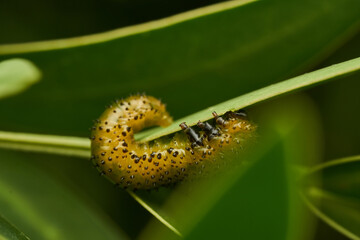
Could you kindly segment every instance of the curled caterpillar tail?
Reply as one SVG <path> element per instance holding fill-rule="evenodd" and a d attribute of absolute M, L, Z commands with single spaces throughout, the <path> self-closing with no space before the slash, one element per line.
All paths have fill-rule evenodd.
<path fill-rule="evenodd" d="M 226 151 L 239 147 L 245 139 L 251 137 L 256 127 L 248 121 L 244 112 L 227 112 L 223 118 L 213 113 L 216 123 L 213 127 L 209 122 L 198 122 L 199 132 L 183 123 L 179 125 L 183 131 L 177 134 L 171 139 L 162 139 L 153 142 L 139 143 L 134 140 L 134 133 L 139 132 L 144 128 L 156 125 L 165 126 L 171 124 L 172 119 L 166 111 L 164 104 L 156 98 L 148 96 L 133 96 L 121 101 L 117 101 L 102 114 L 93 127 L 91 138 L 92 161 L 99 171 L 103 175 L 120 187 L 134 189 L 149 189 L 178 182 L 190 175 L 197 175 L 212 164 Z"/>

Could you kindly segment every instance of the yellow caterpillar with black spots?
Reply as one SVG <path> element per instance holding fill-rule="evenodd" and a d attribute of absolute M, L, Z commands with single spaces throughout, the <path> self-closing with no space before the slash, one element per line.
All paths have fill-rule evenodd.
<path fill-rule="evenodd" d="M 121 101 L 115 101 L 101 116 L 96 122 L 92 129 L 91 138 L 91 159 L 100 172 L 117 185 L 124 188 L 137 189 L 150 189 L 178 182 L 189 176 L 198 174 L 219 159 L 225 151 L 229 151 L 235 147 L 240 148 L 247 139 L 251 137 L 256 127 L 249 121 L 243 111 L 235 112 L 227 112 L 222 118 L 213 112 L 215 127 L 207 122 L 201 122 L 197 123 L 198 132 L 183 123 L 179 124 L 183 131 L 175 134 L 173 138 L 143 143 L 136 142 L 133 135 L 146 127 L 155 126 L 166 126 L 172 123 L 172 119 L 161 101 L 151 96 L 137 95 Z"/>

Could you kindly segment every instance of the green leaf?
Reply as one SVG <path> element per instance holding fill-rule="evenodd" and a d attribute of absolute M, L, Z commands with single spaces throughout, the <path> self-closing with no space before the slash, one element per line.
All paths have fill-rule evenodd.
<path fill-rule="evenodd" d="M 282 82 L 256 91 L 218 105 L 179 121 L 189 121 L 198 117 L 201 119 L 201 116 L 206 117 L 213 109 L 220 113 L 223 113 L 227 111 L 241 108 L 245 105 L 247 106 L 256 103 L 302 88 L 306 86 L 310 86 L 357 70 L 360 68 L 360 58 L 335 65 Z M 25 150 L 32 150 L 62 154 L 72 154 L 70 155 L 89 157 L 89 141 L 81 138 L 37 135 L 31 134 L 19 134 L 4 132 L 0 132 L 0 146 L 3 147 Z M 166 214 L 159 214 L 158 210 L 153 210 L 153 207 L 141 198 L 133 195 L 137 201 L 138 201 L 153 214 L 171 229 L 180 235 L 180 233 L 176 226 L 175 226 L 167 220 Z M 171 125 L 177 127 L 178 123 Z"/>
<path fill-rule="evenodd" d="M 210 106 L 284 79 L 312 65 L 350 37 L 357 31 L 356 25 L 359 20 L 360 2 L 355 0 L 339 0 L 309 1 L 260 1 L 248 4 L 243 1 L 231 1 L 192 11 L 161 20 L 99 34 L 70 39 L 15 45 L 0 46 L 1 58 L 20 57 L 30 59 L 43 71 L 44 77 L 42 82 L 21 96 L 0 102 L 1 119 L 0 124 L 7 130 L 56 134 L 87 136 L 92 119 L 97 118 L 103 110 L 103 106 L 116 98 L 125 97 L 132 93 L 142 92 L 162 98 L 167 104 L 171 114 L 177 119 Z M 25 121 L 12 111 L 21 108 L 22 116 L 32 116 Z M 25 102 L 32 108 L 22 108 Z"/>
<path fill-rule="evenodd" d="M 317 161 L 319 141 L 315 138 L 307 138 L 320 133 L 314 132 L 318 120 L 312 116 L 313 107 L 306 98 L 291 98 L 286 102 L 277 101 L 261 106 L 257 110 L 259 115 L 255 117 L 262 129 L 259 134 L 261 138 L 253 150 L 245 155 L 237 156 L 232 153 L 226 157 L 237 158 L 234 162 L 242 162 L 240 166 L 232 165 L 230 169 L 226 169 L 226 173 L 222 172 L 209 179 L 197 182 L 193 181 L 188 185 L 181 186 L 168 194 L 164 200 L 157 200 L 164 192 L 150 194 L 141 192 L 137 193 L 147 205 L 151 207 L 175 228 L 188 239 L 216 239 L 220 238 L 229 239 L 310 239 L 312 234 L 311 227 L 311 216 L 305 216 L 303 206 L 297 192 L 297 176 L 292 171 L 292 165 L 299 164 L 305 166 L 311 163 L 302 161 L 306 157 L 313 156 L 313 163 Z M 142 234 L 140 239 L 172 239 L 178 238 L 162 227 L 157 221 L 152 221 Z M 299 231 L 298 225 L 310 231 Z M 302 150 L 288 148 L 293 145 Z M 301 128 L 305 123 L 308 129 Z"/>
<path fill-rule="evenodd" d="M 166 128 L 157 128 L 137 134 L 135 138 L 144 141 L 149 141 L 180 130 L 179 125 L 182 122 L 186 122 L 190 125 L 195 125 L 199 120 L 203 121 L 210 120 L 211 112 L 215 111 L 220 115 L 230 110 L 236 110 L 262 102 L 289 93 L 308 87 L 325 82 L 334 78 L 338 78 L 347 74 L 360 70 L 360 58 L 356 58 L 345 62 L 334 65 L 281 82 L 269 86 L 227 101 L 203 110 L 199 112 L 178 120 Z M 88 151 L 90 147 L 90 143 L 87 139 L 75 137 L 56 136 L 22 133 L 15 133 L 0 131 L 0 147 L 31 151 L 44 152 L 66 155 L 85 157 L 89 157 Z"/>
<path fill-rule="evenodd" d="M 0 215 L 0 239 L 3 240 L 29 240 L 29 239 L 25 234 L 21 232 L 10 223 L 4 218 Z"/>
<path fill-rule="evenodd" d="M 261 1 L 243 6 L 238 2 L 225 4 L 239 4 L 239 7 L 227 8 L 222 4 L 216 5 L 215 10 L 190 18 L 185 15 L 178 16 L 180 21 L 161 26 L 157 22 L 139 26 L 129 35 L 120 35 L 130 30 L 125 29 L 103 34 L 61 41 L 50 42 L 51 48 L 46 42 L 24 45 L 1 46 L 2 59 L 13 57 L 23 57 L 31 60 L 43 70 L 45 78 L 40 84 L 16 98 L 6 99 L 0 102 L 0 124 L 4 130 L 53 134 L 86 136 L 91 124 L 89 120 L 99 116 L 105 104 L 117 97 L 126 97 L 131 93 L 142 91 L 162 98 L 168 105 L 170 111 L 174 117 L 178 118 L 281 80 L 311 66 L 332 52 L 356 32 L 359 19 L 359 2 L 355 0 L 327 0 L 325 1 Z M 81 170 L 76 172 L 82 178 Z M 97 39 L 91 43 L 87 40 Z M 52 47 L 60 44 L 60 48 Z M 135 30 L 144 27 L 141 31 Z"/>
<path fill-rule="evenodd" d="M 317 88 L 312 89 L 307 92 L 317 105 L 322 119 L 321 128 L 323 129 L 324 133 L 323 145 L 325 150 L 323 158 L 326 159 L 336 159 L 340 156 L 349 156 L 359 154 L 360 144 L 360 132 L 356 127 L 360 121 L 360 112 L 353 109 L 360 109 L 360 95 L 358 89 L 360 89 L 360 73 L 358 72 L 344 78 L 342 81 L 335 81 Z M 360 31 L 351 41 L 341 48 L 327 60 L 320 65 L 322 66 L 326 66 L 356 57 L 360 56 Z"/>
<path fill-rule="evenodd" d="M 360 70 L 360 58 L 351 60 L 321 69 L 278 83 L 266 87 L 249 93 L 205 109 L 201 111 L 181 119 L 177 120 L 170 126 L 166 128 L 159 128 L 142 133 L 139 137 L 144 141 L 152 140 L 167 134 L 170 134 L 179 130 L 179 124 L 186 121 L 189 126 L 195 125 L 199 121 L 206 121 L 212 118 L 211 112 L 215 111 L 220 115 L 221 115 L 230 110 L 238 110 L 258 103 L 267 100 L 308 87 L 323 83 L 334 78 L 342 76 Z"/>
<path fill-rule="evenodd" d="M 85 196 L 79 198 L 68 186 L 64 186 L 52 176 L 39 169 L 31 159 L 19 156 L 10 152 L 1 151 L 0 186 L 0 207 L 1 211 L 7 218 L 11 222 L 21 229 L 32 239 L 127 239 L 126 235 L 119 230 L 97 207 L 93 205 L 89 199 L 85 200 Z"/>
<path fill-rule="evenodd" d="M 0 99 L 6 97 L 20 93 L 24 91 L 34 84 L 40 80 L 41 74 L 38 68 L 31 62 L 25 59 L 12 59 L 0 62 Z"/>
<path fill-rule="evenodd" d="M 302 190 L 303 197 L 305 201 L 314 214 L 331 226 L 351 239 L 360 239 L 360 156 L 354 156 L 352 157 L 344 158 L 327 162 L 317 166 L 309 170 L 304 179 L 304 186 Z"/>

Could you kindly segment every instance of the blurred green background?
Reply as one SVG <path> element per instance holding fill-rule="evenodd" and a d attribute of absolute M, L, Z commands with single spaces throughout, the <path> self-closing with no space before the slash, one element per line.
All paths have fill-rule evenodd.
<path fill-rule="evenodd" d="M 124 0 L 88 1 L 0 0 L 0 44 L 0 60 L 20 57 L 32 61 L 43 73 L 41 81 L 20 94 L 0 100 L 0 130 L 87 137 L 92 123 L 112 100 L 141 92 L 161 98 L 174 118 L 180 118 L 210 106 L 297 75 L 360 56 L 360 2 L 356 0 L 334 0 L 306 1 L 264 0 L 227 8 L 220 5 L 210 13 L 159 29 L 150 29 L 124 37 L 111 34 L 97 43 L 82 45 L 75 40 L 75 46 L 54 49 L 45 42 L 41 45 L 45 50 L 32 50 L 32 45 L 10 46 L 6 44 L 59 39 L 87 35 L 155 20 L 222 1 L 202 1 Z M 171 203 L 161 205 L 162 210 L 180 224 L 190 221 L 186 236 L 190 239 L 214 238 L 275 239 L 349 239 L 314 216 L 302 203 L 296 191 L 297 179 L 292 173 L 293 164 L 307 168 L 320 162 L 359 154 L 360 123 L 360 72 L 344 78 L 248 108 L 250 117 L 259 127 L 259 156 L 248 156 L 256 162 L 247 171 L 223 185 L 208 191 L 214 192 L 209 198 L 192 196 L 178 202 L 175 210 Z M 152 239 L 178 238 L 121 189 L 116 189 L 105 179 L 100 177 L 88 161 L 78 158 L 0 150 L 0 214 L 32 239 Z M 198 216 L 191 218 L 192 209 L 212 199 L 218 199 Z M 155 201 L 162 191 L 144 197 Z M 187 200 L 196 205 L 188 206 Z"/>

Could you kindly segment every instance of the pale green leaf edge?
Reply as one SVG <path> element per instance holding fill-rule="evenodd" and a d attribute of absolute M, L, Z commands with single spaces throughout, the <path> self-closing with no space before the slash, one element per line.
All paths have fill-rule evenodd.
<path fill-rule="evenodd" d="M 346 163 L 357 162 L 355 161 L 360 161 L 360 155 L 354 155 L 356 156 L 351 156 L 334 160 L 328 161 L 317 165 L 307 170 L 305 174 L 311 174 L 315 172 L 323 170 L 325 168 L 334 166 Z"/>
<path fill-rule="evenodd" d="M 314 205 L 310 202 L 304 194 L 304 193 L 300 192 L 300 195 L 304 202 L 309 208 L 313 213 L 329 225 L 341 233 L 350 238 L 353 239 L 359 240 L 360 238 L 339 224 L 335 221 L 330 218 Z M 325 168 L 332 167 L 338 165 L 359 161 L 360 161 L 360 155 L 354 155 L 356 156 L 352 156 L 338 159 L 329 161 L 315 166 L 306 171 L 304 177 L 307 175 L 315 173 L 315 172 L 323 170 Z"/>
<path fill-rule="evenodd" d="M 28 240 L 31 239 L 27 236 L 17 228 L 0 214 L 0 240 Z"/>
<path fill-rule="evenodd" d="M 192 20 L 193 19 L 198 18 L 239 7 L 257 1 L 255 0 L 231 0 L 233 1 L 228 1 L 211 5 L 182 13 L 165 18 L 136 25 L 117 29 L 101 33 L 71 38 L 55 40 L 34 42 L 28 43 L 12 44 L 0 45 L 0 55 L 34 52 L 54 50 L 77 47 L 86 45 L 102 43 L 116 39 L 164 28 L 180 23 Z"/>
<path fill-rule="evenodd" d="M 348 230 L 344 227 L 339 224 L 335 221 L 330 218 L 316 207 L 316 206 L 312 204 L 302 192 L 300 192 L 300 195 L 303 201 L 314 214 L 339 232 L 343 234 L 351 239 L 358 240 L 360 240 L 360 238 Z"/>
<path fill-rule="evenodd" d="M 22 196 L 15 191 L 11 189 L 11 187 L 5 182 L 0 182 L 0 186 L 2 190 L 3 193 L 1 197 L 3 201 L 9 202 L 18 209 L 19 209 L 19 212 L 22 212 L 22 216 L 26 218 L 31 219 L 32 226 L 34 226 L 38 229 L 41 229 L 41 234 L 45 237 L 43 238 L 48 238 L 48 239 L 52 237 L 54 232 L 56 232 L 56 228 L 49 222 L 44 219 L 41 214 L 38 213 Z"/>
<path fill-rule="evenodd" d="M 136 194 L 133 192 L 129 190 L 128 189 L 128 193 L 143 207 L 148 211 L 157 219 L 163 224 L 176 234 L 181 237 L 182 237 L 182 235 L 178 229 L 174 227 L 171 223 L 164 218 L 152 207 L 148 204 Z"/>

